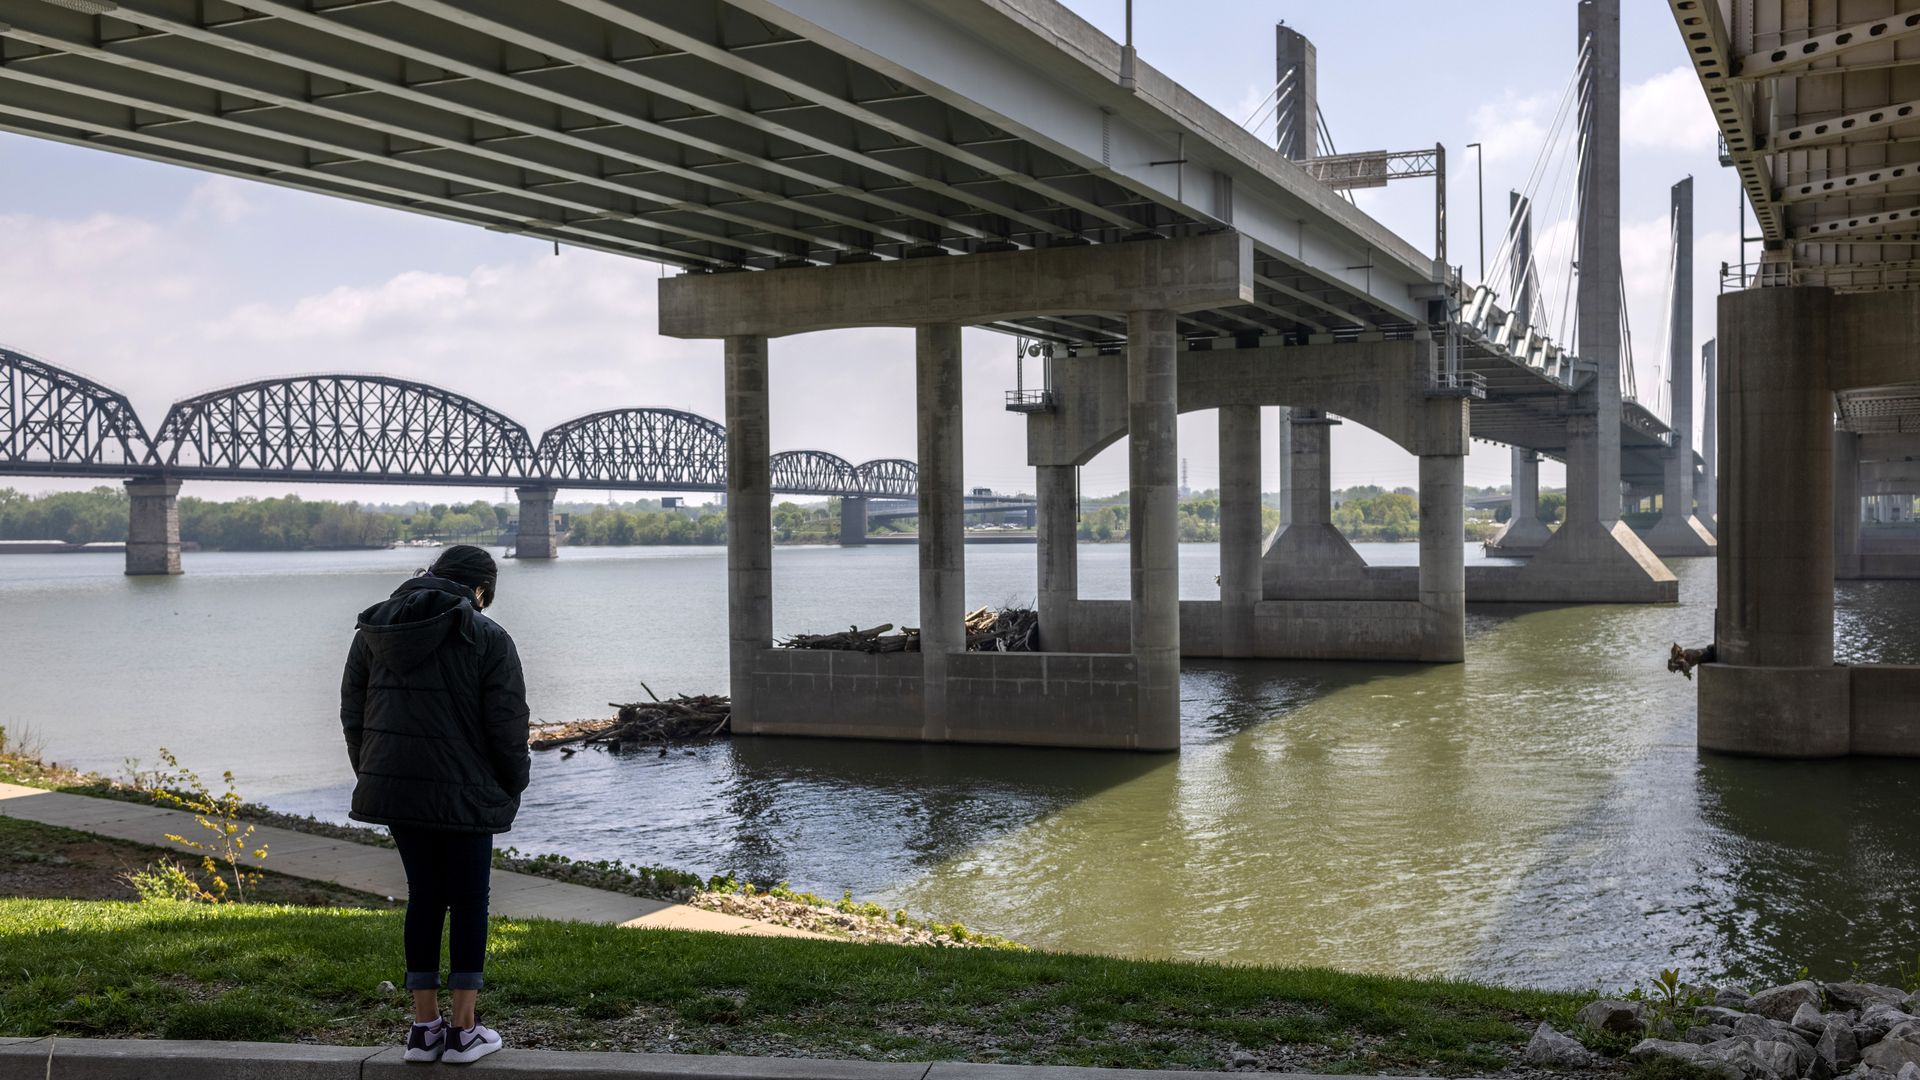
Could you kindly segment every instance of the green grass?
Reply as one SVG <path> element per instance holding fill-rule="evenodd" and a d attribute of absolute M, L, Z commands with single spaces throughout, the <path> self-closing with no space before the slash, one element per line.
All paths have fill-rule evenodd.
<path fill-rule="evenodd" d="M 1512 1064 L 1537 1019 L 1562 1019 L 1581 1002 L 1571 995 L 1302 970 L 1131 961 L 1074 955 L 918 948 L 623 929 L 537 921 L 494 921 L 482 1013 L 516 1045 L 568 1049 L 633 1049 L 911 1060 L 972 1060 L 1162 1068 L 1221 1068 L 1239 1051 L 1272 1066 L 1343 1072 L 1488 1073 Z M 364 1044 L 390 1041 L 404 1018 L 405 994 L 377 989 L 382 980 L 399 981 L 400 918 L 395 911 L 0 899 L 0 1035 L 252 1039 Z"/>

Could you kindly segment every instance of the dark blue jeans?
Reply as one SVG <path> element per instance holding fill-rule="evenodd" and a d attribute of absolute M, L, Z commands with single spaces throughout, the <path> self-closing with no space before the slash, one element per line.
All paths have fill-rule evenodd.
<path fill-rule="evenodd" d="M 408 900 L 404 920 L 405 989 L 439 989 L 440 954 L 443 927 L 447 927 L 451 989 L 478 989 L 482 987 L 489 901 L 492 835 L 393 826 L 390 830 L 401 857 L 408 882 Z"/>

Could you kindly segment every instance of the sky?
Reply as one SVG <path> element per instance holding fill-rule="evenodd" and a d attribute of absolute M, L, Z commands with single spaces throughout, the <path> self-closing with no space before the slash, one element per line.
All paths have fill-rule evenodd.
<path fill-rule="evenodd" d="M 371 372 L 422 380 L 470 396 L 515 418 L 534 434 L 582 413 L 626 405 L 678 408 L 722 416 L 721 345 L 657 335 L 655 281 L 673 269 L 466 226 L 56 143 L 0 133 L 0 342 L 125 391 L 151 430 L 172 401 L 223 385 L 298 372 Z M 1483 144 L 1487 257 L 1494 259 L 1505 223 L 1506 191 L 1526 185 L 1575 57 L 1574 0 L 1473 0 L 1440 19 L 1429 0 L 1134 0 L 1139 55 L 1237 121 L 1246 120 L 1273 86 L 1273 22 L 1283 20 L 1316 42 L 1321 110 L 1338 149 L 1412 149 L 1443 142 L 1449 150 L 1450 259 L 1477 279 L 1475 141 Z M 1623 3 L 1622 248 L 1641 400 L 1654 403 L 1664 364 L 1670 185 L 1693 175 L 1696 204 L 1695 346 L 1712 336 L 1719 263 L 1738 259 L 1736 177 L 1718 164 L 1713 122 L 1665 5 Z M 853 461 L 914 455 L 912 331 L 876 329 L 777 338 L 771 345 L 772 447 L 826 449 Z M 1032 491 L 1021 418 L 1002 410 L 1001 393 L 1013 385 L 1013 339 L 971 329 L 964 334 L 966 483 L 1006 491 Z M 1333 484 L 1415 485 L 1416 460 L 1351 422 L 1334 429 Z M 506 497 L 486 490 L 191 482 L 185 493 L 214 499 L 285 494 L 382 502 Z M 1426 252 L 1434 239 L 1432 180 L 1357 193 L 1358 205 Z M 1218 483 L 1213 414 L 1183 415 L 1179 440 L 1191 488 Z M 1084 467 L 1081 490 L 1093 495 L 1126 487 L 1124 440 Z M 1477 443 L 1466 472 L 1473 486 L 1507 482 L 1507 448 Z M 1117 39 L 1123 35 L 1124 0 L 1066 0 L 1067 5 Z M 1274 410 L 1266 410 L 1263 490 L 1279 488 Z M 0 479 L 0 485 L 36 491 L 89 486 L 84 481 Z M 1548 253 L 1559 231 L 1539 210 L 1537 247 Z M 607 492 L 566 491 L 562 499 L 605 500 Z M 1549 462 L 1541 482 L 1558 485 L 1561 471 Z"/>

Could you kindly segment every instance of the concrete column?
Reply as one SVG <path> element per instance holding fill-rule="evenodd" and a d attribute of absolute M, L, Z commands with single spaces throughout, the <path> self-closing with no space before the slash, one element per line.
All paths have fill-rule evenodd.
<path fill-rule="evenodd" d="M 918 543 L 920 598 L 920 645 L 923 656 L 923 738 L 928 741 L 947 740 L 947 657 L 965 651 L 964 540 L 961 331 L 958 324 L 933 324 L 916 328 L 916 381 L 918 424 Z"/>
<path fill-rule="evenodd" d="M 1540 456 L 1531 449 L 1515 446 L 1510 448 L 1511 474 L 1511 496 L 1508 522 L 1493 542 L 1493 546 L 1503 551 L 1522 552 L 1536 551 L 1551 538 L 1551 532 L 1538 516 L 1539 504 L 1538 481 Z"/>
<path fill-rule="evenodd" d="M 1835 430 L 1833 436 L 1832 477 L 1833 507 L 1833 551 L 1835 578 L 1843 580 L 1859 579 L 1862 575 L 1861 542 L 1860 457 L 1860 436 L 1853 431 Z"/>
<path fill-rule="evenodd" d="M 757 653 L 772 646 L 772 557 L 771 490 L 767 338 L 756 335 L 725 338 L 725 416 L 727 432 L 727 520 L 730 688 L 734 731 L 749 734 L 758 732 L 753 686 Z"/>
<path fill-rule="evenodd" d="M 1180 646 L 1178 549 L 1177 336 L 1175 313 L 1164 310 L 1130 312 L 1128 337 L 1129 535 L 1131 579 L 1131 644 L 1139 679 L 1136 745 L 1139 749 L 1174 750 L 1180 743 Z"/>
<path fill-rule="evenodd" d="M 1465 615 L 1464 492 L 1464 455 L 1422 455 L 1419 459 L 1419 599 L 1421 608 L 1423 661 L 1456 662 L 1464 661 Z"/>
<path fill-rule="evenodd" d="M 1295 408 L 1290 418 L 1291 438 L 1290 461 L 1292 480 L 1289 496 L 1292 525 L 1314 526 L 1331 524 L 1330 455 L 1330 428 L 1338 423 L 1319 410 Z"/>
<path fill-rule="evenodd" d="M 1077 557 L 1078 498 L 1076 466 L 1039 466 L 1036 470 L 1038 593 L 1041 647 L 1050 652 L 1073 652 L 1070 609 L 1078 598 Z"/>
<path fill-rule="evenodd" d="M 125 552 L 125 574 L 134 576 L 155 575 L 177 575 L 182 573 L 177 497 L 182 482 L 171 480 L 136 479 L 125 481 L 125 489 L 129 497 L 129 526 Z"/>
<path fill-rule="evenodd" d="M 1671 304 L 1669 367 L 1671 442 L 1665 451 L 1660 517 L 1644 536 L 1648 547 L 1660 556 L 1703 556 L 1715 553 L 1714 538 L 1698 520 L 1694 508 L 1693 377 L 1693 188 L 1691 176 L 1674 185 L 1671 194 L 1671 221 L 1675 244 L 1675 278 Z"/>
<path fill-rule="evenodd" d="M 1261 571 L 1262 540 L 1260 492 L 1261 415 L 1258 405 L 1230 405 L 1219 409 L 1220 498 L 1219 503 L 1220 550 L 1220 587 L 1223 656 L 1241 657 L 1254 655 L 1254 608 L 1262 596 Z"/>
<path fill-rule="evenodd" d="M 1724 350 L 1720 362 L 1721 432 L 1725 514 L 1722 521 L 1716 636 L 1721 663 L 1749 666 L 1824 667 L 1832 665 L 1834 640 L 1833 403 L 1827 380 L 1827 357 L 1832 335 L 1828 289 L 1801 287 L 1746 290 L 1719 297 L 1719 323 Z"/>
<path fill-rule="evenodd" d="M 1587 149 L 1582 168 L 1582 202 L 1579 219 L 1578 338 L 1580 359 L 1596 367 L 1596 376 L 1579 403 L 1594 413 L 1592 428 L 1581 433 L 1590 446 L 1581 450 L 1592 457 L 1578 487 L 1572 482 L 1573 462 L 1569 459 L 1568 520 L 1575 520 L 1575 503 L 1587 503 L 1580 512 L 1609 530 L 1620 515 L 1621 360 L 1620 153 L 1620 0 L 1579 0 L 1577 44 L 1591 40 L 1594 55 L 1583 79 L 1589 110 Z"/>
<path fill-rule="evenodd" d="M 841 498 L 839 540 L 840 546 L 864 546 L 867 542 L 869 525 L 868 520 L 869 499 L 864 496 L 848 496 Z"/>
<path fill-rule="evenodd" d="M 1702 394 L 1703 400 L 1702 432 L 1700 442 L 1703 466 L 1699 489 L 1697 518 L 1709 534 L 1717 536 L 1719 515 L 1718 496 L 1718 440 L 1716 427 L 1718 404 L 1716 389 L 1716 340 L 1710 339 L 1701 348 L 1703 380 Z"/>
<path fill-rule="evenodd" d="M 523 487 L 515 489 L 519 500 L 518 532 L 515 547 L 515 557 L 521 559 L 551 559 L 557 556 L 557 537 L 554 525 L 553 508 L 558 489 L 547 487 Z"/>
<path fill-rule="evenodd" d="M 1291 422 L 1292 410 L 1286 406 L 1281 406 L 1278 411 L 1279 480 L 1280 526 L 1284 530 L 1292 521 L 1292 429 Z"/>

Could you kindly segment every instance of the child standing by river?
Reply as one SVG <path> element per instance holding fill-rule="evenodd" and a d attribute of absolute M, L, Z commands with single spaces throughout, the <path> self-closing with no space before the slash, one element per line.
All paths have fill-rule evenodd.
<path fill-rule="evenodd" d="M 501 1048 L 499 1033 L 477 1023 L 476 1000 L 483 983 L 493 835 L 510 829 L 529 779 L 528 716 L 522 668 L 511 636 L 482 612 L 496 596 L 497 568 L 487 551 L 459 544 L 447 549 L 430 568 L 401 584 L 388 599 L 361 612 L 342 679 L 341 721 L 356 781 L 350 817 L 389 828 L 406 870 L 409 894 L 404 921 L 405 987 L 413 993 L 415 1017 L 406 1041 L 405 1060 L 468 1063 Z M 452 1015 L 443 1019 L 438 999 L 442 929 L 447 927 Z"/>

